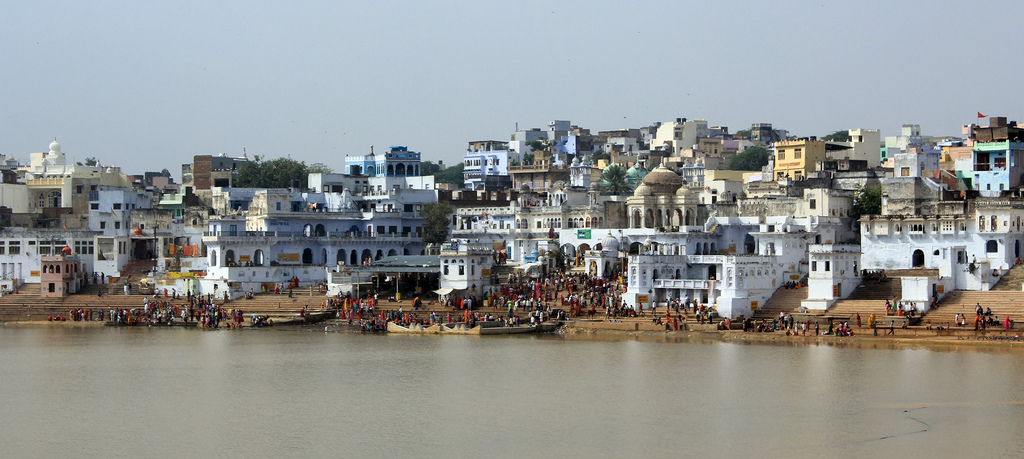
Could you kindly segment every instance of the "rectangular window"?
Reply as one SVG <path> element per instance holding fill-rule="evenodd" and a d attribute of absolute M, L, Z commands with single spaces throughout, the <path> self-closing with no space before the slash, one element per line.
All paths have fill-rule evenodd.
<path fill-rule="evenodd" d="M 21 253 L 20 246 L 20 241 L 11 241 L 9 244 L 9 248 L 8 253 L 11 255 L 17 255 Z"/>
<path fill-rule="evenodd" d="M 279 211 L 281 210 L 281 202 L 277 202 L 276 205 L 276 210 Z"/>
<path fill-rule="evenodd" d="M 778 154 L 778 160 L 785 160 L 786 158 L 785 152 L 784 151 L 780 151 Z"/>
<path fill-rule="evenodd" d="M 816 209 L 816 199 L 810 199 L 809 202 L 809 208 L 812 209 Z"/>
<path fill-rule="evenodd" d="M 817 261 L 812 261 L 811 264 L 811 271 L 817 271 Z"/>
<path fill-rule="evenodd" d="M 106 223 L 105 221 L 101 221 L 100 224 L 100 229 L 106 229 Z"/>
<path fill-rule="evenodd" d="M 47 245 L 42 245 L 38 247 L 38 249 L 39 255 L 43 256 L 47 256 L 51 254 L 51 247 Z"/>
<path fill-rule="evenodd" d="M 826 272 L 830 271 L 830 261 L 825 261 L 824 269 Z"/>
<path fill-rule="evenodd" d="M 119 222 L 115 222 L 115 229 L 120 229 L 121 227 L 121 222 L 117 221 Z"/>
<path fill-rule="evenodd" d="M 90 210 L 99 210 L 99 204 L 97 203 L 90 203 Z"/>
<path fill-rule="evenodd" d="M 121 209 L 122 208 L 122 204 L 120 203 L 114 203 L 113 206 L 114 209 L 117 210 Z"/>
<path fill-rule="evenodd" d="M 802 152 L 798 150 L 794 152 L 794 159 L 801 159 L 802 157 Z"/>

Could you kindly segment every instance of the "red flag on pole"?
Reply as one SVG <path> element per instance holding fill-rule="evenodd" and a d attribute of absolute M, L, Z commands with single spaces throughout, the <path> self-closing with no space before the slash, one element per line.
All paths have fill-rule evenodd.
<path fill-rule="evenodd" d="M 987 116 L 988 115 L 984 115 L 980 112 L 978 112 L 977 115 L 978 118 L 986 118 Z"/>

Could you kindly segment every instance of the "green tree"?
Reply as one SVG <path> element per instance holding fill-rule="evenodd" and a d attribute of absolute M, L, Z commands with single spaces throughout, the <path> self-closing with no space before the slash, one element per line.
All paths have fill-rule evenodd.
<path fill-rule="evenodd" d="M 446 183 L 456 185 L 461 185 L 465 183 L 464 170 L 464 164 L 460 162 L 457 165 L 449 167 L 433 174 L 437 183 Z M 421 163 L 421 174 L 423 169 Z"/>
<path fill-rule="evenodd" d="M 626 195 L 634 190 L 627 180 L 627 174 L 625 169 L 621 166 L 617 164 L 611 164 L 602 171 L 602 180 L 601 189 L 604 194 L 611 195 Z"/>
<path fill-rule="evenodd" d="M 755 171 L 761 170 L 761 168 L 768 164 L 771 153 L 765 146 L 753 146 L 736 155 L 730 159 L 728 166 L 728 170 Z"/>
<path fill-rule="evenodd" d="M 527 142 L 527 145 L 534 151 L 541 151 L 545 150 L 551 146 L 551 141 L 547 139 L 536 139 Z"/>
<path fill-rule="evenodd" d="M 861 216 L 868 215 L 879 215 L 882 211 L 882 190 L 880 185 L 859 188 L 855 191 L 854 202 L 851 216 L 858 220 Z"/>
<path fill-rule="evenodd" d="M 333 169 L 327 165 L 319 162 L 311 164 L 307 167 L 307 173 L 311 174 L 314 173 L 331 174 L 333 173 Z"/>
<path fill-rule="evenodd" d="M 442 170 L 442 164 L 438 164 L 431 161 L 422 161 L 420 165 L 420 172 L 422 176 L 428 176 L 435 175 Z"/>
<path fill-rule="evenodd" d="M 448 240 L 449 228 L 449 223 L 454 212 L 454 207 L 449 203 L 444 201 L 429 203 L 424 205 L 421 214 L 424 220 L 424 232 L 423 241 L 428 244 L 438 243 L 442 243 Z"/>
<path fill-rule="evenodd" d="M 752 131 L 750 130 L 740 130 L 735 133 L 734 136 L 738 138 L 749 139 L 751 136 Z"/>
<path fill-rule="evenodd" d="M 828 141 L 843 142 L 847 142 L 851 141 L 851 137 L 847 130 L 839 130 L 832 133 L 822 137 L 822 140 Z"/>
<path fill-rule="evenodd" d="M 292 186 L 294 180 L 298 180 L 301 188 L 308 187 L 308 176 L 307 167 L 304 162 L 300 162 L 289 158 L 278 158 L 267 161 L 257 155 L 250 161 L 242 163 L 238 170 L 234 185 L 238 187 L 249 188 L 287 188 Z"/>
<path fill-rule="evenodd" d="M 598 161 L 603 160 L 610 161 L 611 157 L 609 153 L 599 149 L 595 151 L 592 155 L 592 163 L 596 165 Z"/>
<path fill-rule="evenodd" d="M 84 165 L 83 162 L 77 162 L 76 164 L 80 166 L 87 166 L 92 167 L 97 165 L 98 164 L 98 160 L 94 157 L 87 157 L 84 161 Z"/>

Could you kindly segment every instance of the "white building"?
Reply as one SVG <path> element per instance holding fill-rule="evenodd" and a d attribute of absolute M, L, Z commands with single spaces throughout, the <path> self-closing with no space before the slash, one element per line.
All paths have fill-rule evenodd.
<path fill-rule="evenodd" d="M 504 177 L 509 186 L 511 182 L 508 178 L 508 167 L 511 160 L 520 161 L 520 155 L 511 156 L 507 142 L 495 141 L 475 141 L 469 143 L 469 147 L 463 159 L 464 170 L 463 174 L 465 187 L 469 190 L 475 190 L 483 188 L 490 178 Z"/>

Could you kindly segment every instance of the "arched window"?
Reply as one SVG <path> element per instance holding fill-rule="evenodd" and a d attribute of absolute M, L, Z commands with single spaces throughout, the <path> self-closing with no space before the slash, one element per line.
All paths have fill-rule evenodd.
<path fill-rule="evenodd" d="M 998 244 L 996 240 L 988 240 L 986 243 L 986 252 L 989 253 L 994 253 L 998 252 Z"/>

